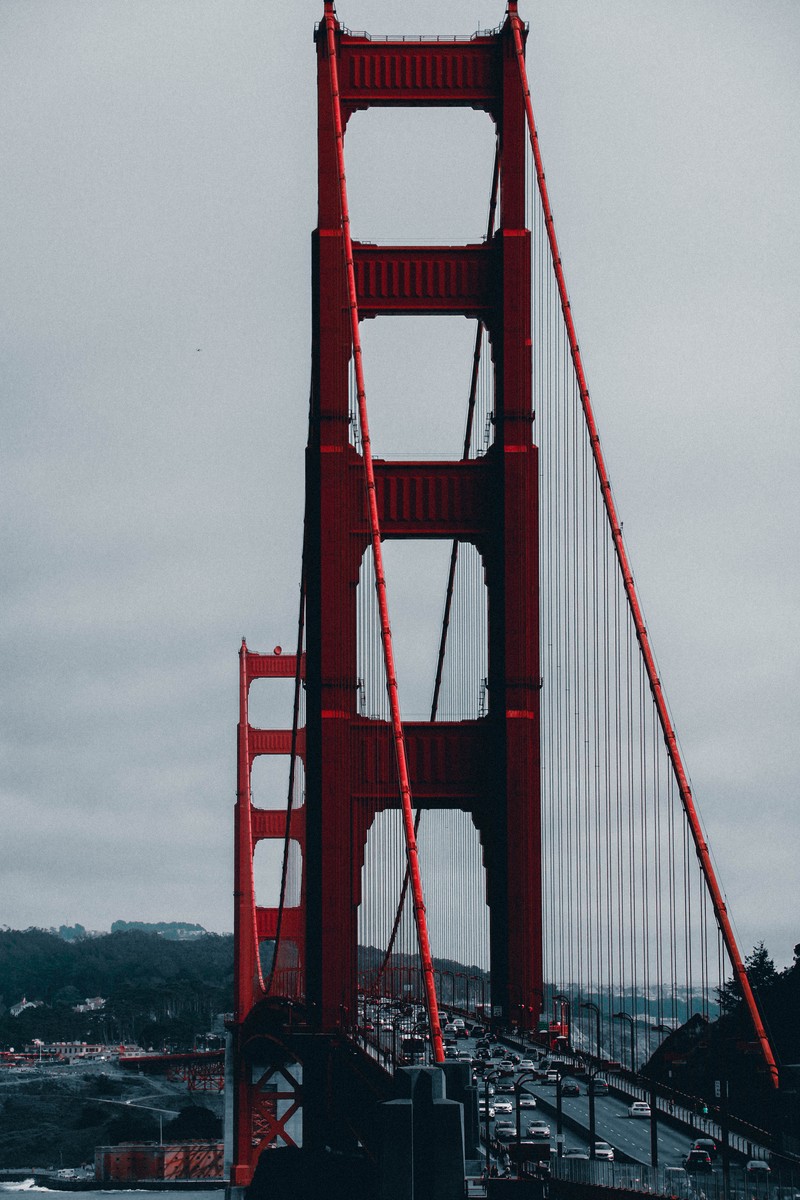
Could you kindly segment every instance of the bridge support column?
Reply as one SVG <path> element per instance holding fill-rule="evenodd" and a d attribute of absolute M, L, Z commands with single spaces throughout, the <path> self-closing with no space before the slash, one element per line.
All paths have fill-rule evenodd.
<path fill-rule="evenodd" d="M 446 1078 L 440 1068 L 402 1068 L 396 1075 L 397 1088 L 408 1095 L 380 1106 L 381 1149 L 380 1162 L 380 1200 L 464 1200 L 464 1145 L 462 1105 L 445 1097 Z"/>

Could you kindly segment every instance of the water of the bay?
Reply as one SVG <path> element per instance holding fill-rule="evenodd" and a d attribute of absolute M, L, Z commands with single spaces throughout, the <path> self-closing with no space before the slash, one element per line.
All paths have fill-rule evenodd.
<path fill-rule="evenodd" d="M 18 1200 L 24 1200 L 24 1194 L 46 1193 L 47 1200 L 80 1200 L 81 1196 L 87 1200 L 92 1197 L 124 1196 L 130 1191 L 135 1193 L 136 1200 L 165 1200 L 169 1193 L 164 1191 L 156 1191 L 140 1188 L 104 1190 L 94 1189 L 85 1192 L 65 1191 L 37 1186 L 32 1178 L 19 1182 L 0 1182 L 0 1195 L 8 1193 L 11 1200 L 11 1193 L 22 1194 Z M 222 1192 L 218 1189 L 181 1190 L 178 1194 L 181 1200 L 222 1200 Z"/>

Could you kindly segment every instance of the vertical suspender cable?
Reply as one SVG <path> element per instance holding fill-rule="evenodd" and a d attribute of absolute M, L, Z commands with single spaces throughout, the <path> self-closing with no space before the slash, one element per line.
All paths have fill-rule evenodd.
<path fill-rule="evenodd" d="M 378 601 L 392 732 L 400 793 L 408 863 L 434 1061 L 444 1062 L 444 1054 L 416 840 L 415 834 L 407 757 L 401 718 L 382 554 L 380 529 L 366 400 L 353 255 L 344 160 L 343 131 L 341 116 L 333 0 L 325 0 L 325 19 L 332 108 L 335 131 L 340 190 L 341 217 L 348 287 L 353 356 L 356 376 L 358 413 L 361 429 L 370 536 L 375 568 L 375 583 Z"/>
<path fill-rule="evenodd" d="M 508 16 L 512 28 L 525 104 L 535 169 L 562 311 L 591 447 L 627 599 L 659 720 L 698 858 L 715 914 L 734 972 L 743 994 L 772 1084 L 778 1087 L 778 1067 L 739 950 L 696 809 L 657 671 L 624 543 L 591 403 L 574 324 L 546 184 L 525 64 L 517 0 L 508 0 Z"/>
<path fill-rule="evenodd" d="M 459 543 L 455 538 L 452 544 L 445 603 L 430 718 L 431 723 L 436 720 L 452 603 Z M 481 357 L 483 326 L 479 320 L 477 324 L 469 398 L 462 455 L 462 460 L 467 461 L 471 448 L 475 406 L 478 383 L 478 375 Z M 499 154 L 496 149 L 495 156 L 487 227 L 486 242 L 490 241 L 493 234 L 497 199 L 499 175 Z"/>
<path fill-rule="evenodd" d="M 429 719 L 431 723 L 437 721 L 444 665 L 452 608 L 459 548 L 459 541 L 455 538 L 452 543 L 434 686 Z M 462 456 L 463 461 L 468 460 L 472 444 L 472 435 L 482 353 L 483 325 L 479 320 L 477 326 Z M 409 872 L 407 868 L 404 877 L 394 922 L 382 964 L 378 972 L 379 977 L 383 974 L 391 959 L 404 906 L 409 883 Z M 486 241 L 490 240 L 494 230 L 499 174 L 499 155 L 497 150 L 495 154 Z M 421 810 L 417 810 L 413 831 L 418 835 L 420 822 Z"/>

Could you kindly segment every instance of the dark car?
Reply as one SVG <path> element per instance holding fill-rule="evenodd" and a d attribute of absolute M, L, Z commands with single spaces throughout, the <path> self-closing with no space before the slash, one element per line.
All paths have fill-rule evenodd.
<path fill-rule="evenodd" d="M 717 1145 L 713 1139 L 705 1137 L 701 1137 L 693 1141 L 691 1149 L 705 1151 L 709 1156 L 713 1163 L 717 1156 Z"/>
<path fill-rule="evenodd" d="M 593 1088 L 595 1096 L 603 1095 L 607 1095 L 609 1091 L 609 1086 L 607 1080 L 602 1077 L 596 1077 L 593 1082 Z"/>
<path fill-rule="evenodd" d="M 579 1085 L 575 1081 L 570 1079 L 562 1082 L 561 1089 L 562 1096 L 579 1096 L 581 1093 Z"/>
<path fill-rule="evenodd" d="M 712 1169 L 712 1163 L 710 1155 L 705 1150 L 692 1148 L 684 1162 L 684 1166 L 687 1172 L 710 1172 Z"/>

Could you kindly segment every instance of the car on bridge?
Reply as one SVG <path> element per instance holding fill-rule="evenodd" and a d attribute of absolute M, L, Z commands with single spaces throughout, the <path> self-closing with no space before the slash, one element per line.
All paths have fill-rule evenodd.
<path fill-rule="evenodd" d="M 684 1162 L 684 1166 L 687 1172 L 695 1173 L 700 1172 L 711 1172 L 712 1168 L 712 1161 L 710 1156 L 705 1150 L 697 1149 L 691 1149 Z"/>
<path fill-rule="evenodd" d="M 530 1123 L 527 1127 L 526 1134 L 528 1138 L 535 1139 L 549 1139 L 551 1135 L 551 1129 L 549 1123 L 542 1120 L 538 1120 Z"/>
<path fill-rule="evenodd" d="M 512 1101 L 508 1099 L 497 1097 L 494 1105 L 496 1113 L 500 1113 L 509 1114 L 513 1113 L 514 1109 Z"/>
<path fill-rule="evenodd" d="M 635 1101 L 629 1106 L 628 1113 L 631 1118 L 651 1118 L 651 1113 L 650 1105 L 647 1102 L 641 1101 Z"/>
<path fill-rule="evenodd" d="M 519 1096 L 519 1105 L 520 1109 L 531 1109 L 536 1108 L 537 1105 L 536 1098 L 528 1092 L 521 1090 Z"/>
<path fill-rule="evenodd" d="M 602 1141 L 595 1141 L 594 1146 L 594 1158 L 599 1160 L 614 1161 L 615 1155 L 614 1148 L 608 1142 Z"/>
<path fill-rule="evenodd" d="M 581 1092 L 580 1088 L 576 1081 L 569 1079 L 563 1081 L 561 1087 L 562 1096 L 579 1096 Z"/>
<path fill-rule="evenodd" d="M 510 1144 L 516 1140 L 516 1130 L 513 1126 L 509 1128 L 495 1128 L 493 1140 L 493 1144 L 496 1150 L 505 1150 Z"/>

